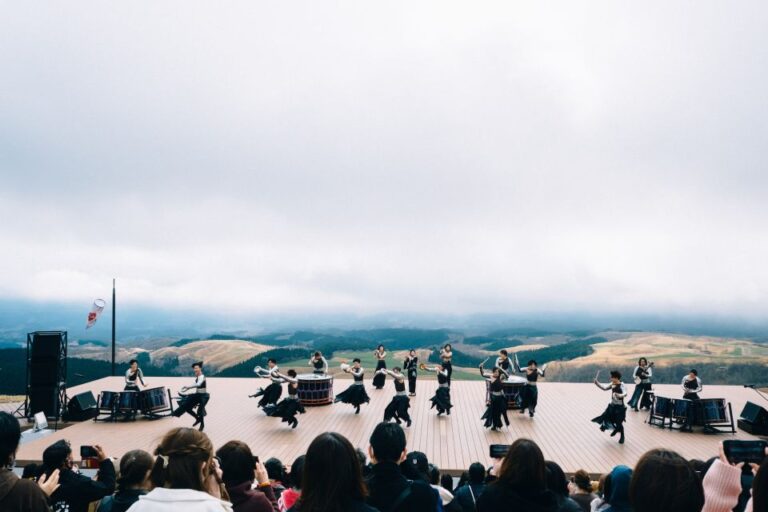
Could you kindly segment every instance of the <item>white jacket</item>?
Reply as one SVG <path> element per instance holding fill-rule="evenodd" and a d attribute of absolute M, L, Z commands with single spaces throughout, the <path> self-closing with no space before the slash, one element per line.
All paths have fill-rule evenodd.
<path fill-rule="evenodd" d="M 192 512 L 232 512 L 232 504 L 214 497 L 206 493 L 190 489 L 179 489 L 155 488 L 146 495 L 140 496 L 139 500 L 129 508 L 129 512 L 173 512 L 177 511 Z"/>

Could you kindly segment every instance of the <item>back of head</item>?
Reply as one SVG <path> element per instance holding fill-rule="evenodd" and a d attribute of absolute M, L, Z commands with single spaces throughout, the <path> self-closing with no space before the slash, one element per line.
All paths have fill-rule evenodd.
<path fill-rule="evenodd" d="M 290 480 L 292 487 L 298 490 L 302 489 L 302 477 L 304 469 L 305 463 L 305 455 L 301 455 L 295 459 L 291 467 L 290 476 Z"/>
<path fill-rule="evenodd" d="M 444 488 L 452 492 L 453 490 L 453 478 L 451 475 L 447 474 L 442 474 L 440 477 L 440 485 Z"/>
<path fill-rule="evenodd" d="M 435 485 L 440 485 L 440 472 L 438 467 L 430 463 L 428 466 L 428 473 L 430 484 Z"/>
<path fill-rule="evenodd" d="M 164 487 L 176 489 L 192 489 L 200 491 L 205 491 L 204 481 L 210 473 L 210 462 L 213 456 L 213 448 L 209 438 L 203 433 L 193 428 L 174 428 L 165 435 L 155 450 L 156 459 L 150 476 L 153 487 Z"/>
<path fill-rule="evenodd" d="M 556 463 L 552 461 L 545 461 L 546 471 L 547 488 L 556 494 L 562 496 L 568 496 L 568 483 L 562 468 Z"/>
<path fill-rule="evenodd" d="M 275 458 L 269 458 L 264 464 L 266 470 L 270 479 L 282 482 L 285 478 L 285 467 L 283 463 L 279 459 Z"/>
<path fill-rule="evenodd" d="M 302 478 L 302 491 L 299 502 L 301 510 L 309 512 L 340 512 L 348 510 L 350 500 L 364 501 L 366 493 L 359 461 L 354 448 L 348 440 L 341 434 L 330 432 L 321 434 L 314 439 L 307 450 Z"/>
<path fill-rule="evenodd" d="M 0 412 L 0 467 L 11 466 L 19 443 L 21 435 L 19 421 L 10 414 L 6 412 Z"/>
<path fill-rule="evenodd" d="M 124 454 L 120 461 L 119 470 L 119 476 L 117 480 L 118 489 L 122 490 L 139 487 L 145 483 L 154 463 L 153 457 L 147 452 L 143 450 L 133 450 Z"/>
<path fill-rule="evenodd" d="M 502 486 L 509 487 L 515 490 L 538 491 L 546 489 L 546 473 L 544 457 L 538 445 L 532 440 L 520 438 L 512 444 L 503 460 L 496 483 Z"/>
<path fill-rule="evenodd" d="M 217 450 L 216 454 L 221 461 L 222 477 L 225 482 L 230 485 L 236 485 L 248 481 L 253 481 L 255 477 L 254 466 L 254 460 L 252 452 L 248 445 L 240 441 L 234 440 L 226 443 Z"/>
<path fill-rule="evenodd" d="M 591 479 L 588 473 L 585 470 L 581 469 L 574 474 L 573 481 L 576 486 L 582 491 L 587 492 L 592 492 L 592 484 Z"/>
<path fill-rule="evenodd" d="M 654 449 L 645 453 L 638 462 L 633 472 L 629 488 L 629 498 L 635 512 L 657 511 L 661 512 L 670 511 L 679 512 L 700 511 L 704 504 L 704 494 L 700 477 L 689 463 L 676 452 L 660 449 Z"/>
<path fill-rule="evenodd" d="M 629 501 L 629 487 L 632 474 L 632 469 L 624 465 L 619 465 L 614 468 L 606 479 L 605 486 L 605 494 L 604 499 L 615 508 L 630 508 Z"/>
<path fill-rule="evenodd" d="M 478 462 L 472 463 L 469 468 L 468 475 L 469 482 L 473 484 L 478 484 L 482 483 L 485 479 L 486 475 L 486 470 L 484 466 Z"/>
<path fill-rule="evenodd" d="M 64 440 L 59 440 L 45 449 L 43 453 L 43 461 L 44 471 L 49 474 L 55 470 L 62 468 L 72 451 L 69 443 Z"/>
<path fill-rule="evenodd" d="M 430 478 L 429 471 L 430 471 L 428 458 L 424 453 L 416 451 L 408 453 L 401 465 L 401 471 L 405 477 L 414 480 L 421 480 L 428 483 L 430 482 Z"/>
<path fill-rule="evenodd" d="M 378 424 L 374 430 L 369 440 L 376 462 L 390 462 L 399 463 L 406 446 L 406 437 L 402 428 L 398 425 L 394 423 L 387 423 L 383 422 Z"/>

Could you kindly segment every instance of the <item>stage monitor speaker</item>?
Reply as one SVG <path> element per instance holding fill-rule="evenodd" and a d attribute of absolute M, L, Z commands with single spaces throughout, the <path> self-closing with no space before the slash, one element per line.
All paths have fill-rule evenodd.
<path fill-rule="evenodd" d="M 28 409 L 33 414 L 43 411 L 45 416 L 51 418 L 57 418 L 60 414 L 60 395 L 58 386 L 30 386 L 28 389 L 29 402 Z"/>
<path fill-rule="evenodd" d="M 30 354 L 31 360 L 40 359 L 53 359 L 58 360 L 60 357 L 63 339 L 62 333 L 56 332 L 36 332 L 32 334 L 32 342 Z"/>
<path fill-rule="evenodd" d="M 740 415 L 741 418 L 756 425 L 768 427 L 768 411 L 760 405 L 747 401 Z"/>
<path fill-rule="evenodd" d="M 98 415 L 98 412 L 96 400 L 92 392 L 88 391 L 77 395 L 70 399 L 68 405 L 68 421 L 81 421 L 93 418 Z"/>

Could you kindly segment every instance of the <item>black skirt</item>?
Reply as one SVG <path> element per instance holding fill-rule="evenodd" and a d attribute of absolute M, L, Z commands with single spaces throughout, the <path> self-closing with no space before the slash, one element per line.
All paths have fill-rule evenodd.
<path fill-rule="evenodd" d="M 486 410 L 481 419 L 485 420 L 483 425 L 487 428 L 492 427 L 499 428 L 503 425 L 501 419 L 503 414 L 506 410 L 507 404 L 507 400 L 505 396 L 491 395 L 489 403 L 487 405 Z"/>
<path fill-rule="evenodd" d="M 282 418 L 282 422 L 289 422 L 295 417 L 297 413 L 302 414 L 306 412 L 304 407 L 298 399 L 287 398 L 274 405 L 269 405 L 263 408 L 267 416 Z"/>
<path fill-rule="evenodd" d="M 177 408 L 172 412 L 173 416 L 179 417 L 185 413 L 190 413 L 191 415 L 196 406 L 197 408 L 197 415 L 203 417 L 207 415 L 205 408 L 205 406 L 209 400 L 210 395 L 206 393 L 194 393 L 185 395 L 179 400 Z"/>
<path fill-rule="evenodd" d="M 334 402 L 340 402 L 347 403 L 358 406 L 364 403 L 368 403 L 370 399 L 365 389 L 364 385 L 353 384 L 344 391 L 336 395 Z"/>
<path fill-rule="evenodd" d="M 609 404 L 603 413 L 599 416 L 592 419 L 591 421 L 597 423 L 606 429 L 611 428 L 619 428 L 625 420 L 626 416 L 626 407 L 622 405 Z"/>
<path fill-rule="evenodd" d="M 373 379 L 373 386 L 377 389 L 382 389 L 385 383 L 386 379 L 386 374 L 376 374 Z M 377 371 L 381 369 L 386 369 L 386 364 L 384 360 L 378 360 L 376 370 Z"/>
<path fill-rule="evenodd" d="M 265 388 L 260 389 L 254 396 L 259 396 L 263 397 L 259 400 L 258 405 L 260 407 L 264 407 L 270 404 L 276 404 L 280 398 L 282 394 L 282 384 L 273 382 Z"/>
<path fill-rule="evenodd" d="M 538 389 L 536 385 L 525 385 L 522 390 L 520 395 L 521 399 L 521 409 L 529 409 L 529 411 L 534 411 L 537 405 L 538 397 Z"/>
<path fill-rule="evenodd" d="M 431 408 L 437 408 L 439 413 L 450 412 L 452 405 L 450 399 L 450 392 L 449 388 L 445 387 L 438 387 L 436 393 L 431 399 L 432 404 Z"/>
<path fill-rule="evenodd" d="M 394 418 L 404 419 L 407 421 L 409 417 L 408 409 L 410 408 L 410 401 L 407 396 L 397 395 L 392 400 L 385 409 L 384 416 L 384 420 L 388 421 Z"/>

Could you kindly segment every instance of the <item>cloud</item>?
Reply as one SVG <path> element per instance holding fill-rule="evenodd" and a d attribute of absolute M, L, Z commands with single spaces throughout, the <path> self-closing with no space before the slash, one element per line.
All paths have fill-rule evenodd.
<path fill-rule="evenodd" d="M 0 26 L 0 63 L 5 71 L 0 96 L 0 242 L 0 296 L 89 301 L 118 276 L 125 300 L 162 306 L 271 311 L 472 313 L 522 311 L 668 311 L 764 315 L 768 290 L 764 155 L 767 134 L 765 6 L 757 2 L 730 6 L 726 17 L 717 3 L 624 5 L 607 2 L 532 5 L 504 2 L 470 6 L 458 3 L 323 4 L 85 3 L 76 11 L 52 2 L 46 10 L 21 4 L 11 6 Z"/>

